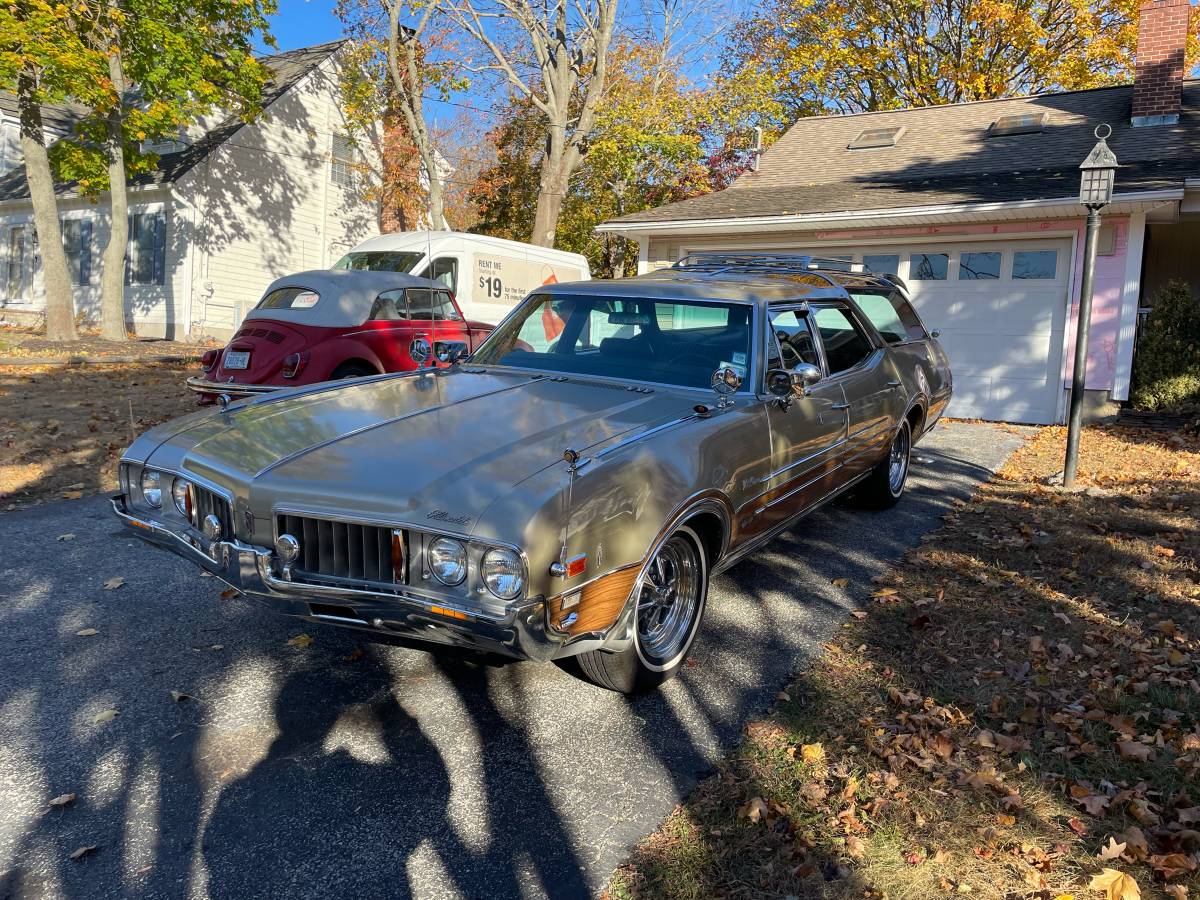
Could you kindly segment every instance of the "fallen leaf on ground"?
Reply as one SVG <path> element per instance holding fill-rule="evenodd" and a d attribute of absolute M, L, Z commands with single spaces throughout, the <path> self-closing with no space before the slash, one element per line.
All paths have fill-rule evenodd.
<path fill-rule="evenodd" d="M 817 765 L 823 763 L 825 759 L 825 752 L 822 744 L 805 744 L 801 746 L 801 757 L 804 762 L 811 765 Z"/>
<path fill-rule="evenodd" d="M 48 801 L 48 806 L 53 807 L 64 807 L 74 802 L 76 798 L 76 794 L 72 793 L 64 793 Z"/>
<path fill-rule="evenodd" d="M 1189 892 L 1188 887 L 1180 884 L 1164 885 L 1164 892 L 1173 900 L 1188 900 Z"/>
<path fill-rule="evenodd" d="M 116 718 L 119 714 L 118 709 L 107 709 L 97 714 L 93 720 L 94 724 L 101 724 L 109 722 Z"/>
<path fill-rule="evenodd" d="M 1107 845 L 1101 849 L 1097 856 L 1100 859 L 1106 861 L 1120 857 L 1125 851 L 1128 845 L 1123 842 L 1119 843 L 1110 835 Z"/>
<path fill-rule="evenodd" d="M 94 852 L 98 849 L 98 845 L 87 845 L 79 847 L 68 856 L 72 860 L 78 860 L 89 854 Z"/>
<path fill-rule="evenodd" d="M 182 692 L 171 690 L 170 695 L 175 702 L 181 702 L 187 700 L 196 700 L 194 696 Z"/>
<path fill-rule="evenodd" d="M 1173 853 L 1161 855 L 1151 855 L 1149 860 L 1153 868 L 1165 879 L 1170 879 L 1195 870 L 1197 865 L 1188 855 L 1181 853 Z"/>
<path fill-rule="evenodd" d="M 852 617 L 861 620 L 867 618 L 868 614 L 864 611 L 860 610 L 856 610 L 851 613 Z"/>
<path fill-rule="evenodd" d="M 1118 753 L 1124 758 L 1139 761 L 1148 761 L 1153 755 L 1153 751 L 1151 747 L 1136 741 L 1121 741 L 1117 743 Z"/>
<path fill-rule="evenodd" d="M 766 801 L 761 797 L 754 797 L 745 804 L 739 811 L 739 815 L 744 818 L 748 818 L 751 822 L 759 822 L 768 814 L 769 810 Z"/>
<path fill-rule="evenodd" d="M 300 634 L 288 640 L 287 644 L 290 646 L 301 649 L 307 648 L 309 646 L 314 643 L 314 640 L 310 635 L 304 634 Z"/>
<path fill-rule="evenodd" d="M 1104 892 L 1108 900 L 1140 900 L 1140 890 L 1135 880 L 1128 875 L 1118 870 L 1106 868 L 1099 874 L 1093 877 L 1089 883 L 1089 888 Z"/>
<path fill-rule="evenodd" d="M 852 835 L 846 838 L 846 848 L 848 855 L 856 859 L 862 858 L 865 854 L 866 848 L 866 844 L 862 839 Z"/>
<path fill-rule="evenodd" d="M 75 539 L 76 535 L 73 533 L 67 533 L 59 535 L 56 539 L 57 541 L 62 542 L 69 541 Z"/>
<path fill-rule="evenodd" d="M 76 636 L 85 637 L 95 636 L 99 633 L 97 629 L 93 628 L 84 628 L 75 632 Z"/>
<path fill-rule="evenodd" d="M 849 583 L 849 578 L 843 577 L 839 578 L 835 578 L 831 580 L 831 584 L 836 587 L 846 587 Z"/>
<path fill-rule="evenodd" d="M 239 595 L 240 592 L 234 588 L 227 588 L 220 593 L 220 599 L 231 599 Z"/>
<path fill-rule="evenodd" d="M 125 579 L 122 577 L 115 577 L 108 580 L 104 583 L 104 590 L 114 590 L 119 588 L 125 583 Z"/>

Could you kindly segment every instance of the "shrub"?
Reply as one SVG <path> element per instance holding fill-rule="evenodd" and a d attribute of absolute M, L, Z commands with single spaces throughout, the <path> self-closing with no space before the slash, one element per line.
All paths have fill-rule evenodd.
<path fill-rule="evenodd" d="M 1146 319 L 1139 334 L 1133 376 L 1133 386 L 1130 399 L 1135 407 L 1150 410 L 1165 410 L 1200 402 L 1200 301 L 1194 297 L 1187 283 L 1177 280 L 1171 282 L 1155 296 L 1152 310 Z"/>

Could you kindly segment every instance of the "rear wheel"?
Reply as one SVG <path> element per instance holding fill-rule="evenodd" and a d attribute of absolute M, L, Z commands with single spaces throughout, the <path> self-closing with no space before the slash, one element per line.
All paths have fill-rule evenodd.
<path fill-rule="evenodd" d="M 909 470 L 911 451 L 911 425 L 906 419 L 897 430 L 887 456 L 877 464 L 855 493 L 855 500 L 862 506 L 873 509 L 886 509 L 892 507 L 900 500 L 905 487 Z"/>
<path fill-rule="evenodd" d="M 682 524 L 662 543 L 647 566 L 637 586 L 634 636 L 631 646 L 622 652 L 588 651 L 578 657 L 579 666 L 586 678 L 599 686 L 627 694 L 650 690 L 673 678 L 685 660 L 694 642 L 706 604 L 708 583 L 708 564 L 703 543 L 690 527 Z"/>
<path fill-rule="evenodd" d="M 349 379 L 363 377 L 378 374 L 374 369 L 362 363 L 354 362 L 347 362 L 338 366 L 331 375 L 331 380 Z"/>

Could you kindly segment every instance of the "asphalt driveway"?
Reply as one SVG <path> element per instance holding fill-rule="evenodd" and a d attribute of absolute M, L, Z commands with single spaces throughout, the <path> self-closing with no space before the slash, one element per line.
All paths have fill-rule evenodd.
<path fill-rule="evenodd" d="M 737 739 L 742 728 L 870 590 L 870 579 L 912 546 L 1021 443 L 1017 430 L 984 425 L 941 425 L 917 450 L 909 496 L 890 513 L 865 513 L 837 503 L 714 581 L 702 638 L 682 676 L 654 695 L 631 700 L 580 682 L 554 666 L 498 665 L 361 641 L 355 636 L 275 617 L 248 600 L 220 598 L 221 586 L 181 560 L 144 545 L 114 522 L 103 499 L 59 502 L 28 511 L 0 513 L 0 899 L 22 897 L 580 897 L 598 893 L 632 844 L 655 827 Z M 70 805 L 48 809 L 47 800 L 69 792 L 78 796 Z M 307 648 L 287 643 L 301 633 L 316 638 Z M 76 861 L 73 850 L 96 847 Z"/>

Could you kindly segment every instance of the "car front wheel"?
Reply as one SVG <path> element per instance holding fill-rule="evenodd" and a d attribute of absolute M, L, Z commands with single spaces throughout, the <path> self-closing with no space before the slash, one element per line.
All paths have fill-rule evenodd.
<path fill-rule="evenodd" d="M 627 694 L 638 693 L 655 688 L 673 677 L 684 663 L 696 637 L 706 604 L 708 585 L 708 563 L 703 543 L 690 527 L 681 524 L 658 548 L 643 573 L 635 592 L 636 604 L 633 641 L 626 650 L 616 653 L 599 650 L 582 653 L 577 660 L 584 675 L 599 686 Z"/>

